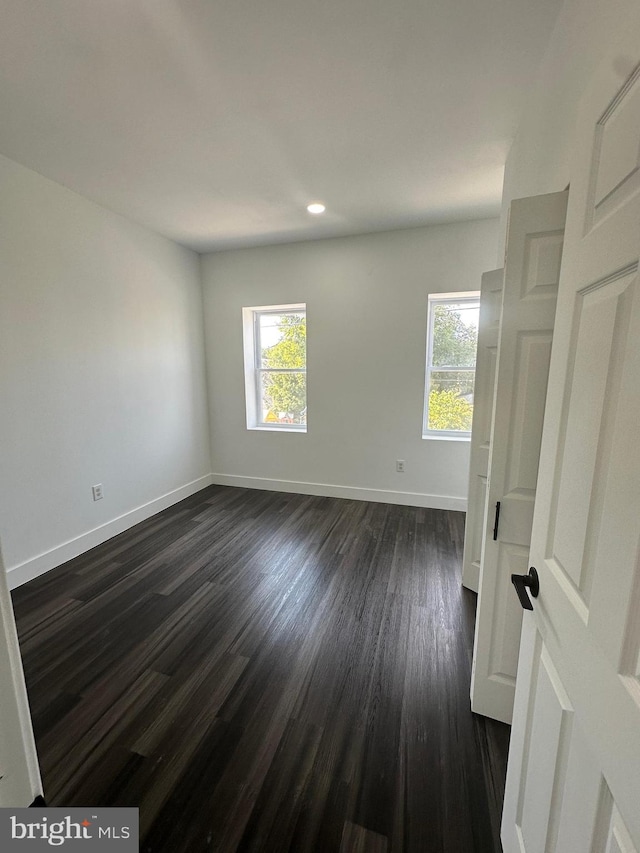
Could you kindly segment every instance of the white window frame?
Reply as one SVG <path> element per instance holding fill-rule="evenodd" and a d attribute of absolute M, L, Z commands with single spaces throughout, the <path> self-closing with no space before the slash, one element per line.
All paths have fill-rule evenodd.
<path fill-rule="evenodd" d="M 262 368 L 260 361 L 261 348 L 260 343 L 259 318 L 265 314 L 304 313 L 306 318 L 306 303 L 296 303 L 292 304 L 246 307 L 242 308 L 243 325 L 246 419 L 246 429 L 264 431 L 306 433 L 308 424 L 266 423 L 261 420 L 262 405 L 261 384 L 261 374 L 266 373 L 302 373 L 306 375 L 306 363 L 304 368 Z"/>
<path fill-rule="evenodd" d="M 460 372 L 471 368 L 444 368 L 440 366 L 434 367 L 432 363 L 433 355 L 435 305 L 441 304 L 480 303 L 480 291 L 460 291 L 462 292 L 434 293 L 428 295 L 425 385 L 423 412 L 422 439 L 441 439 L 457 441 L 470 441 L 472 431 L 458 430 L 436 430 L 428 428 L 429 398 L 431 387 L 431 372 Z M 474 364 L 474 386 L 476 368 Z"/>

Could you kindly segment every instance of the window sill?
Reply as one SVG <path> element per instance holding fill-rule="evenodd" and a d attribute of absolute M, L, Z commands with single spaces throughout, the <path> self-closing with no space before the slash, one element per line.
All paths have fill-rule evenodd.
<path fill-rule="evenodd" d="M 307 434 L 307 428 L 299 428 L 287 426 L 266 426 L 260 425 L 258 426 L 248 426 L 247 429 L 251 431 L 281 433 L 283 432 L 288 433 Z"/>
<path fill-rule="evenodd" d="M 422 435 L 422 439 L 427 440 L 445 441 L 462 442 L 467 442 L 467 443 L 471 441 L 471 435 L 462 435 L 458 436 L 447 434 L 439 435 L 435 433 L 431 433 Z"/>

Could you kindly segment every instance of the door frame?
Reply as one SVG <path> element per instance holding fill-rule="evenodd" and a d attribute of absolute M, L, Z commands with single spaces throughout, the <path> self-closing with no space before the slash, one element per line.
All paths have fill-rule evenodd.
<path fill-rule="evenodd" d="M 16 626 L 0 542 L 0 720 L 2 720 L 3 736 L 0 740 L 0 762 L 3 772 L 0 781 L 0 807 L 28 807 L 43 791 L 20 650 Z"/>

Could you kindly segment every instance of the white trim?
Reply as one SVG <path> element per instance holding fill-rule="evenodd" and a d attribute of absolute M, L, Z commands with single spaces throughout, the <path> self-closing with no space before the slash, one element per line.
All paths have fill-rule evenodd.
<path fill-rule="evenodd" d="M 333 497 L 429 508 L 460 511 L 467 512 L 467 497 L 444 496 L 423 493 L 403 492 L 330 484 L 283 480 L 276 480 L 264 478 L 229 474 L 213 473 L 211 476 L 213 484 L 329 497 Z"/>
<path fill-rule="evenodd" d="M 295 312 L 299 310 L 306 311 L 306 302 L 301 302 L 297 303 L 291 303 L 275 305 L 259 306 L 251 306 L 242 310 L 248 310 L 252 312 L 267 313 L 278 313 Z"/>
<path fill-rule="evenodd" d="M 212 475 L 208 474 L 144 504 L 114 519 L 88 531 L 46 552 L 7 569 L 8 588 L 13 589 L 41 575 L 96 546 L 212 484 Z"/>
<path fill-rule="evenodd" d="M 247 427 L 248 430 L 257 431 L 286 432 L 291 432 L 301 434 L 306 434 L 307 432 L 306 425 L 302 424 L 298 425 L 292 424 L 286 424 L 274 424 L 272 425 L 262 424 L 255 426 Z"/>
<path fill-rule="evenodd" d="M 423 440 L 449 441 L 458 442 L 465 442 L 469 443 L 471 440 L 471 433 L 466 432 L 440 431 L 431 431 L 421 436 Z"/>
<path fill-rule="evenodd" d="M 43 791 L 27 693 L 25 684 L 23 668 L 15 622 L 0 545 L 0 659 L 2 663 L 0 706 L 0 716 L 2 720 L 4 741 L 2 749 L 3 774 L 0 778 L 0 807 L 27 807 Z M 20 740 L 20 747 L 15 743 Z"/>
<path fill-rule="evenodd" d="M 480 291 L 476 289 L 477 290 L 464 291 L 442 292 L 434 292 L 428 294 L 428 299 L 435 301 L 441 300 L 442 301 L 447 301 L 464 300 L 474 298 L 479 298 Z"/>
<path fill-rule="evenodd" d="M 212 473 L 186 484 L 52 549 L 7 569 L 7 581 L 11 590 L 70 560 L 212 484 L 368 501 L 466 512 L 468 499 L 461 497 L 437 495 L 423 493 L 403 492 L 329 484 L 270 479 L 246 476 Z"/>
<path fill-rule="evenodd" d="M 246 423 L 247 430 L 268 429 L 278 432 L 284 425 L 284 431 L 289 432 L 297 431 L 306 433 L 306 424 L 294 425 L 265 423 L 262 419 L 262 398 L 260 377 L 262 373 L 296 373 L 307 374 L 306 363 L 304 368 L 261 368 L 259 353 L 261 349 L 259 319 L 260 315 L 271 314 L 299 313 L 305 315 L 305 323 L 307 310 L 306 303 L 293 303 L 288 305 L 242 307 L 242 316 Z"/>

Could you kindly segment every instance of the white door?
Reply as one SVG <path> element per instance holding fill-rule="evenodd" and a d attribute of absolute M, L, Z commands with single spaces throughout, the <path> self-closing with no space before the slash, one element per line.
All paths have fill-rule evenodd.
<path fill-rule="evenodd" d="M 640 67 L 630 70 L 640 58 L 637 34 L 629 33 L 628 44 L 608 61 L 589 86 L 580 107 L 573 152 L 573 170 L 532 537 L 531 562 L 540 575 L 540 593 L 524 621 L 502 830 L 505 853 L 587 853 L 640 851 L 640 290 L 637 273 L 640 253 Z"/>
<path fill-rule="evenodd" d="M 522 616 L 522 612 L 511 586 L 510 575 L 527 571 L 540 448 L 567 207 L 567 191 L 516 200 L 511 205 L 506 253 L 487 494 L 482 545 L 480 584 L 476 621 L 471 689 L 471 705 L 475 712 L 509 723 L 512 717 Z"/>
<path fill-rule="evenodd" d="M 0 807 L 22 807 L 30 805 L 36 797 L 42 794 L 42 789 L 20 654 L 11 601 L 0 549 Z"/>
<path fill-rule="evenodd" d="M 492 416 L 493 408 L 504 269 L 483 273 L 481 281 L 481 300 L 480 304 L 472 431 L 470 453 L 470 469 L 462 573 L 462 585 L 478 593 L 487 485 Z"/>

